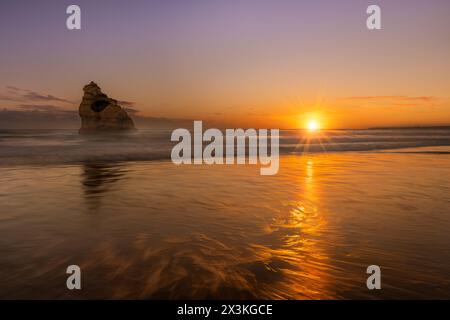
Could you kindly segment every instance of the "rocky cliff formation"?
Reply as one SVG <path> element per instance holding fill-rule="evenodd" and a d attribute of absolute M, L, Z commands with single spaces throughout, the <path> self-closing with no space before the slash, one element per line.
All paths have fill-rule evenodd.
<path fill-rule="evenodd" d="M 79 131 L 80 134 L 100 133 L 133 131 L 135 128 L 133 121 L 128 115 L 126 111 L 120 106 L 116 100 L 110 98 L 102 92 L 99 86 L 95 82 L 91 82 L 83 88 L 84 93 L 82 101 L 79 107 L 79 114 L 81 118 L 81 127 Z"/>

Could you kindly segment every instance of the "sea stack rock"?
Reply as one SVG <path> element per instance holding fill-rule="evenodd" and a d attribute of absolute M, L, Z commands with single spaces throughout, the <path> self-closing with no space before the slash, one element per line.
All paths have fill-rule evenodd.
<path fill-rule="evenodd" d="M 91 82 L 83 88 L 84 93 L 82 101 L 79 107 L 79 114 L 81 118 L 81 127 L 79 131 L 80 134 L 111 133 L 123 132 L 136 130 L 132 119 L 128 115 L 126 111 L 118 104 L 117 100 L 110 98 L 102 92 L 99 86 L 95 82 Z"/>

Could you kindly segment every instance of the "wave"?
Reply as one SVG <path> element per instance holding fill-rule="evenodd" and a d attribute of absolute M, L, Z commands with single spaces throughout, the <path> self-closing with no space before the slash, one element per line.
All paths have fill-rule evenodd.
<path fill-rule="evenodd" d="M 101 162 L 126 161 L 153 161 L 170 159 L 171 149 L 175 143 L 170 141 L 171 130 L 142 130 L 134 134 L 125 135 L 89 136 L 81 136 L 74 130 L 1 130 L 0 135 L 0 158 L 2 164 L 59 163 Z M 280 130 L 280 154 L 293 154 L 335 152 L 355 152 L 374 151 L 435 146 L 450 146 L 450 129 L 422 130 L 418 129 L 406 130 L 380 129 L 376 130 L 329 130 L 314 134 L 310 134 L 302 130 Z M 426 153 L 443 154 L 449 154 L 444 151 L 426 151 Z"/>

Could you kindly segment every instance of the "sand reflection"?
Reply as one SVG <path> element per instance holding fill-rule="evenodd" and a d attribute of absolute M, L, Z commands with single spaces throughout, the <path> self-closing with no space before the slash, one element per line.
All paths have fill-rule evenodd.
<path fill-rule="evenodd" d="M 82 166 L 83 170 L 81 176 L 81 184 L 83 188 L 85 198 L 89 208 L 92 209 L 98 209 L 101 205 L 102 199 L 104 196 L 112 187 L 115 184 L 123 178 L 126 172 L 124 163 L 89 163 Z"/>

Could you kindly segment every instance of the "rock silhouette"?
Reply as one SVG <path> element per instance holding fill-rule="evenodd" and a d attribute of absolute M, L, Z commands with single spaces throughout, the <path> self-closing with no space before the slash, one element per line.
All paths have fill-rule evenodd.
<path fill-rule="evenodd" d="M 122 107 L 118 104 L 117 100 L 110 98 L 102 92 L 99 86 L 94 82 L 90 82 L 88 85 L 84 86 L 83 91 L 84 93 L 82 101 L 79 107 L 79 114 L 81 118 L 81 127 L 78 132 L 81 134 L 123 132 L 136 130 L 133 121 Z"/>

